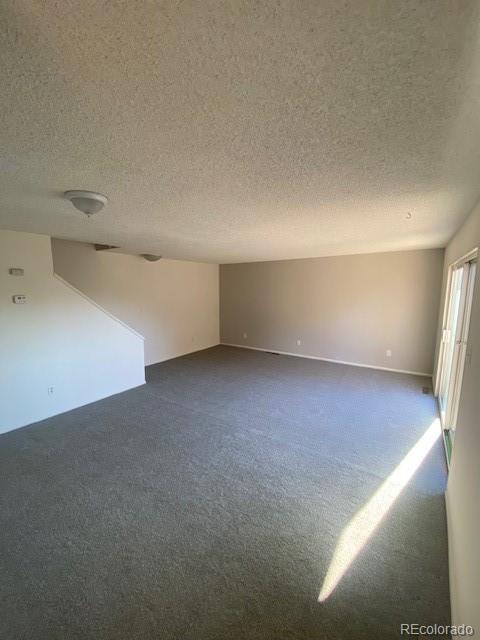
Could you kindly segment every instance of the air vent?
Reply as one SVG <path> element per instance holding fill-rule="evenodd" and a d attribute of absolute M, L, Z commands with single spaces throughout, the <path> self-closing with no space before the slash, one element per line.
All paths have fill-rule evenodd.
<path fill-rule="evenodd" d="M 105 251 L 113 249 L 118 249 L 119 247 L 114 245 L 102 244 L 95 244 L 94 246 L 96 251 Z"/>

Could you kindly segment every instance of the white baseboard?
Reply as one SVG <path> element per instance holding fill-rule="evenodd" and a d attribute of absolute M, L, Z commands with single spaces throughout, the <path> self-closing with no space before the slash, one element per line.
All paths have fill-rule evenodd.
<path fill-rule="evenodd" d="M 216 342 L 190 350 L 179 352 L 173 355 L 169 355 L 162 358 L 160 360 L 156 360 L 145 365 L 145 367 L 148 367 L 181 357 L 195 353 L 212 348 L 221 344 L 220 342 L 216 341 Z"/>
<path fill-rule="evenodd" d="M 432 378 L 432 373 L 429 373 L 391 368 L 348 361 L 340 360 L 322 357 L 277 350 L 275 349 L 269 349 L 237 344 L 220 342 L 221 345 L 265 352 L 310 359 L 323 361 L 340 364 L 386 371 L 428 377 Z"/>

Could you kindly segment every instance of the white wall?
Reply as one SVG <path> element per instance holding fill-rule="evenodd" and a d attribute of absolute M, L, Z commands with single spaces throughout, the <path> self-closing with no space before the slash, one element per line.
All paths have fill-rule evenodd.
<path fill-rule="evenodd" d="M 145 383 L 143 338 L 111 317 L 54 276 L 50 238 L 46 236 L 6 231 L 0 231 L 0 433 L 10 430 Z M 8 275 L 9 267 L 22 267 L 26 274 L 22 277 Z M 26 304 L 13 304 L 11 297 L 16 294 L 26 294 Z M 53 395 L 48 394 L 48 387 L 54 387 Z"/>
<path fill-rule="evenodd" d="M 220 270 L 221 342 L 374 366 L 432 374 L 443 262 L 443 249 L 434 249 L 318 258 L 299 260 L 222 265 Z M 386 350 L 391 350 L 391 356 L 387 357 Z"/>
<path fill-rule="evenodd" d="M 219 310 L 218 265 L 174 260 L 161 260 L 152 264 L 137 256 L 95 250 L 92 245 L 54 239 L 52 243 L 55 272 L 135 329 L 145 337 L 145 364 L 150 364 L 216 345 L 219 341 Z"/>
<path fill-rule="evenodd" d="M 480 271 L 477 271 L 468 341 L 468 349 L 471 353 L 471 358 L 466 358 L 461 394 L 459 411 L 446 495 L 449 545 L 450 585 L 453 624 L 471 624 L 480 634 Z M 439 325 L 442 317 L 448 266 L 474 248 L 480 246 L 480 204 L 475 209 L 447 246 L 445 256 L 444 280 Z M 440 336 L 440 331 L 437 343 L 437 353 Z"/>

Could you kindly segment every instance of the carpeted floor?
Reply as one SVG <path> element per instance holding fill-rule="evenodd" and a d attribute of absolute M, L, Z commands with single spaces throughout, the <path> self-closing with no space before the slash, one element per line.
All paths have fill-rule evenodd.
<path fill-rule="evenodd" d="M 449 623 L 449 604 L 444 497 L 446 471 L 440 439 L 435 445 L 326 600 L 316 601 L 342 533 L 437 417 L 433 396 L 421 393 L 429 379 L 220 346 L 150 367 L 145 386 L 0 436 L 1 503 L 0 508 L 0 637 L 4 640 L 164 640 L 321 639 L 350 640 L 399 638 L 400 623 Z"/>

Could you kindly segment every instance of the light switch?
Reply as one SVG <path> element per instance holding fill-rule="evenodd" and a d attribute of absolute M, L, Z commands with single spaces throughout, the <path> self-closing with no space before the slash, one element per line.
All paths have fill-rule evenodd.
<path fill-rule="evenodd" d="M 12 299 L 14 304 L 25 304 L 26 302 L 26 296 L 22 294 L 16 294 L 18 295 L 14 295 Z"/>
<path fill-rule="evenodd" d="M 23 276 L 24 274 L 24 269 L 22 268 L 9 268 L 9 274 L 15 276 Z"/>

